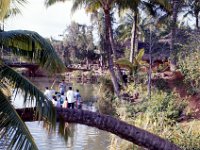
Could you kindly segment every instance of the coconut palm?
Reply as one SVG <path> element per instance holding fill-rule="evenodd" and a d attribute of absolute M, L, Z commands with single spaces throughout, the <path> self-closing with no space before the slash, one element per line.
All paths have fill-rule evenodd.
<path fill-rule="evenodd" d="M 171 34 L 170 49 L 170 70 L 174 71 L 175 69 L 176 71 L 177 56 L 176 47 L 175 49 L 176 38 L 177 26 L 178 12 L 180 11 L 182 4 L 184 0 L 171 0 L 172 11 L 171 20 Z"/>
<path fill-rule="evenodd" d="M 120 10 L 124 10 L 128 9 L 132 11 L 133 15 L 132 14 L 133 18 L 131 33 L 131 42 L 130 59 L 129 57 L 130 62 L 134 62 L 133 61 L 138 49 L 138 31 L 139 15 L 141 12 L 140 8 L 142 8 L 143 11 L 145 9 L 149 12 L 147 13 L 155 17 L 155 12 L 158 7 L 162 10 L 168 11 L 169 13 L 170 9 L 170 5 L 167 0 L 151 0 L 147 1 L 141 0 L 133 0 L 135 1 L 130 0 L 126 0 L 122 1 L 118 0 L 117 2 L 119 9 Z"/>

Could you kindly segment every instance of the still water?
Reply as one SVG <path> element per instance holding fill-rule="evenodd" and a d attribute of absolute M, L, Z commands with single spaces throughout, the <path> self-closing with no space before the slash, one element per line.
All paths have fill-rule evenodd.
<path fill-rule="evenodd" d="M 27 125 L 35 141 L 38 146 L 39 150 L 52 150 L 50 149 L 57 150 L 107 150 L 110 143 L 109 138 L 110 134 L 104 131 L 94 128 L 79 124 L 71 124 L 69 125 L 70 133 L 67 141 L 65 141 L 59 134 L 56 129 L 55 133 L 48 134 L 48 132 L 43 129 L 43 124 L 38 122 L 26 122 Z M 91 85 L 73 85 L 74 88 L 78 88 L 85 102 L 86 101 L 90 101 L 96 99 L 96 97 L 94 94 L 94 87 Z M 50 87 L 53 81 L 49 79 L 41 78 L 34 78 L 32 80 L 36 86 L 40 88 L 38 89 L 44 90 L 45 86 L 49 86 Z M 19 94 L 18 94 L 15 100 L 14 105 L 17 107 L 22 107 L 22 100 L 23 96 Z M 96 111 L 95 105 L 92 103 L 88 103 L 83 106 L 83 109 L 91 110 L 92 111 Z M 55 84 L 55 90 L 56 88 L 58 83 Z"/>

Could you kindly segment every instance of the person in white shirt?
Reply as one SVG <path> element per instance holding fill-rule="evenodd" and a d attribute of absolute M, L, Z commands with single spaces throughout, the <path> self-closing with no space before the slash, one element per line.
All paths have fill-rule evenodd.
<path fill-rule="evenodd" d="M 46 87 L 44 94 L 50 101 L 52 99 L 52 95 L 51 90 L 50 91 L 48 87 Z"/>
<path fill-rule="evenodd" d="M 72 87 L 69 87 L 69 89 L 66 94 L 68 102 L 68 108 L 70 108 L 74 109 L 75 101 L 76 101 L 74 95 L 74 91 L 73 93 Z"/>

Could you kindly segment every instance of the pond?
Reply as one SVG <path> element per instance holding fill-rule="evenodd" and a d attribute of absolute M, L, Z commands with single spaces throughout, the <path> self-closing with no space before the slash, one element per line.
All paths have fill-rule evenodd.
<path fill-rule="evenodd" d="M 71 124 L 69 125 L 70 133 L 67 141 L 65 141 L 59 134 L 56 129 L 55 133 L 53 133 L 49 134 L 44 128 L 43 130 L 43 125 L 41 121 L 40 123 L 36 121 L 34 122 L 26 122 L 27 125 L 37 145 L 40 150 L 50 150 L 48 149 L 60 150 L 107 150 L 110 143 L 109 135 L 111 135 L 109 133 L 95 128 L 79 124 Z M 73 85 L 74 88 L 78 88 L 84 100 L 88 102 L 83 105 L 83 109 L 84 109 L 92 111 L 96 111 L 96 107 L 95 107 L 94 103 L 90 102 L 92 100 L 96 100 L 96 96 L 93 94 L 96 92 L 93 92 L 95 87 L 94 85 Z M 51 86 L 52 80 L 44 78 L 35 78 L 32 80 L 34 84 L 42 90 L 44 91 L 45 86 Z M 22 101 L 23 96 L 19 94 L 18 94 L 15 100 L 14 105 L 19 108 L 24 106 L 23 105 Z"/>

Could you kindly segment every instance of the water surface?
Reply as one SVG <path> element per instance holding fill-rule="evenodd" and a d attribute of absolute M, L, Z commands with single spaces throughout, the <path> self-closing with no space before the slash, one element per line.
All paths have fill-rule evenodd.
<path fill-rule="evenodd" d="M 54 133 L 49 134 L 42 126 L 43 126 L 42 122 L 39 122 L 41 123 L 35 121 L 36 122 L 26 122 L 27 125 L 37 145 L 40 150 L 73 150 L 107 150 L 110 143 L 109 138 L 110 133 L 95 128 L 84 125 L 78 124 L 69 124 L 70 134 L 67 141 L 67 143 L 59 134 L 57 129 Z M 82 96 L 85 101 L 90 101 L 95 99 L 96 97 L 94 90 L 94 85 L 73 85 L 74 89 L 78 88 L 79 89 Z M 52 79 L 42 78 L 33 78 L 32 80 L 37 87 L 39 87 L 39 89 L 44 91 L 45 86 L 49 86 L 50 87 L 53 81 Z M 23 95 L 19 93 L 16 97 L 14 104 L 17 108 L 23 107 Z M 84 109 L 92 111 L 96 111 L 95 105 L 92 103 L 88 103 L 83 106 L 83 110 Z M 56 83 L 54 88 L 56 89 L 56 87 L 58 83 Z"/>

